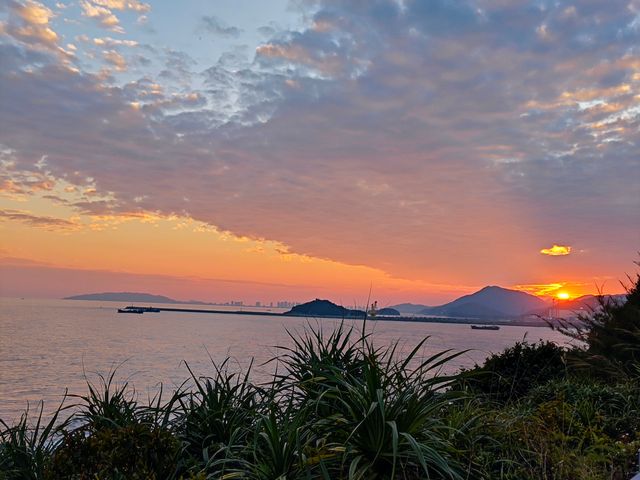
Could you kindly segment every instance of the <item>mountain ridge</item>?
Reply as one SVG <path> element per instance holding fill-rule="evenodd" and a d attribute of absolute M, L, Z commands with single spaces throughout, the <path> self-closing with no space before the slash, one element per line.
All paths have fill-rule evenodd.
<path fill-rule="evenodd" d="M 484 287 L 475 293 L 465 295 L 445 304 L 421 310 L 418 314 L 429 315 L 440 315 L 479 318 L 494 318 L 498 317 L 511 318 L 525 315 L 533 311 L 542 309 L 547 306 L 546 302 L 540 298 L 522 291 L 509 289 L 494 285 Z"/>

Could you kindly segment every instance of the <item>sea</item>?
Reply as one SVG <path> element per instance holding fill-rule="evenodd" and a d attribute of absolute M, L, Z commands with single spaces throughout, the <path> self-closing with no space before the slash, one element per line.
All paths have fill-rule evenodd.
<path fill-rule="evenodd" d="M 154 396 L 162 386 L 164 392 L 178 388 L 189 376 L 188 366 L 198 376 L 213 375 L 212 361 L 219 364 L 228 358 L 228 369 L 244 372 L 251 366 L 250 377 L 255 382 L 264 382 L 280 367 L 276 357 L 283 354 L 281 347 L 292 347 L 291 335 L 301 335 L 308 327 L 321 328 L 328 333 L 339 325 L 340 320 L 233 314 L 166 312 L 137 314 L 118 314 L 116 308 L 127 306 L 118 302 L 65 300 L 0 298 L 0 418 L 9 424 L 15 422 L 26 409 L 38 411 L 43 401 L 44 416 L 55 410 L 65 394 L 85 394 L 88 381 L 95 382 L 115 371 L 114 380 L 120 384 L 127 382 L 141 401 Z M 471 325 L 377 320 L 367 322 L 366 330 L 378 347 L 398 343 L 397 356 L 407 355 L 423 338 L 429 337 L 419 353 L 419 358 L 426 358 L 445 349 L 463 353 L 443 367 L 443 373 L 450 373 L 481 362 L 488 356 L 525 339 L 530 342 L 550 340 L 560 344 L 568 343 L 566 337 L 546 327 L 502 326 L 499 331 L 469 329 Z M 345 323 L 360 332 L 364 324 L 359 320 Z M 239 307 L 199 306 L 195 308 L 238 310 Z M 284 310 L 262 308 L 278 313 Z M 161 305 L 179 308 L 181 305 Z"/>

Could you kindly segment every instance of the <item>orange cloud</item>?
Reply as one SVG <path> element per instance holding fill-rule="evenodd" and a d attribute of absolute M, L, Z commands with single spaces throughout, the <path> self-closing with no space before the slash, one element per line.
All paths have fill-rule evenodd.
<path fill-rule="evenodd" d="M 565 245 L 558 245 L 554 244 L 551 248 L 544 248 L 540 250 L 541 254 L 552 256 L 565 256 L 571 254 L 571 246 Z"/>
<path fill-rule="evenodd" d="M 136 0 L 92 0 L 94 4 L 110 9 L 121 10 L 132 10 L 138 12 L 148 12 L 152 9 L 150 5 Z"/>
<path fill-rule="evenodd" d="M 24 25 L 14 28 L 10 28 L 10 33 L 20 39 L 27 42 L 32 41 L 43 45 L 50 46 L 54 46 L 58 39 L 58 34 L 49 27 L 53 14 L 49 8 L 42 4 L 33 0 L 29 0 L 24 4 L 18 4 L 15 8 L 16 15 L 22 19 Z"/>
<path fill-rule="evenodd" d="M 120 33 L 125 32 L 119 24 L 119 19 L 109 9 L 99 5 L 91 3 L 85 0 L 82 0 L 80 4 L 83 11 L 83 15 L 87 17 L 96 19 L 100 25 L 104 27 Z"/>

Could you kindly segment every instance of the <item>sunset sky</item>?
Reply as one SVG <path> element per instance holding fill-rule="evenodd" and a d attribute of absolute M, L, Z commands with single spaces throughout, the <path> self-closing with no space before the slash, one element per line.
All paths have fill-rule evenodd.
<path fill-rule="evenodd" d="M 0 296 L 53 297 L 104 291 L 139 291 L 207 301 L 305 301 L 319 296 L 347 304 L 365 302 L 370 291 L 381 306 L 404 301 L 438 304 L 491 284 L 547 295 L 622 291 L 619 281 L 634 271 L 640 245 L 640 0 L 528 1 L 523 0 L 417 1 L 206 0 L 194 1 L 85 0 L 71 1 L 0 0 Z"/>

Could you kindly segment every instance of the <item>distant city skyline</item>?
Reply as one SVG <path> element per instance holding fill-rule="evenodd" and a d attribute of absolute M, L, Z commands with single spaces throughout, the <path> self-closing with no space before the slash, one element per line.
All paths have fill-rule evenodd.
<path fill-rule="evenodd" d="M 636 0 L 600 2 L 538 1 L 286 1 L 233 0 L 168 2 L 132 0 L 7 0 L 0 9 L 0 296 L 57 298 L 89 292 L 135 290 L 187 299 L 255 302 L 325 298 L 342 304 L 366 303 L 370 290 L 380 305 L 408 302 L 436 305 L 492 284 L 545 296 L 620 293 L 627 274 L 636 273 L 640 236 L 640 6 Z"/>

